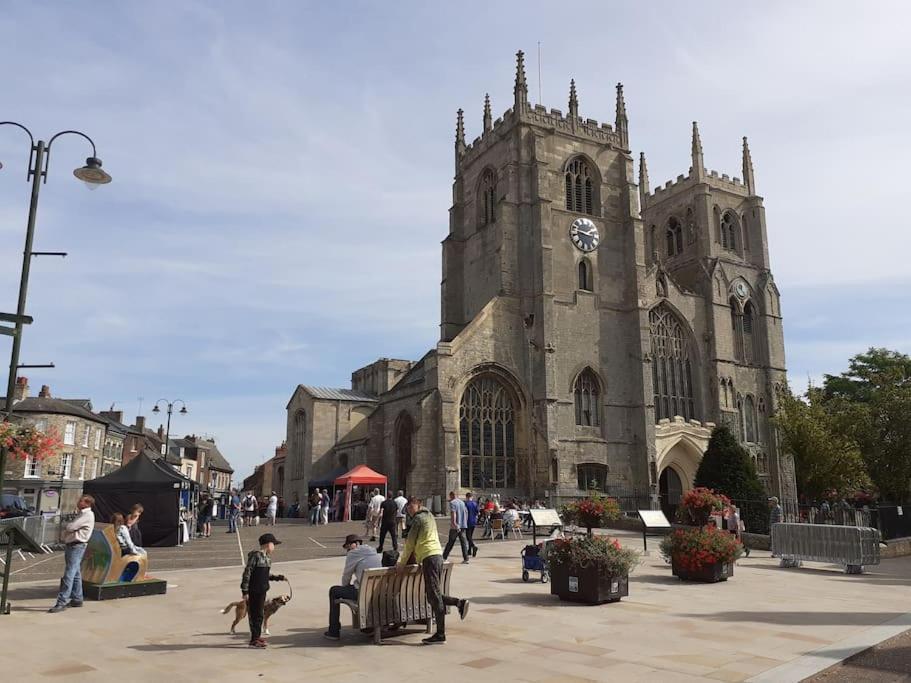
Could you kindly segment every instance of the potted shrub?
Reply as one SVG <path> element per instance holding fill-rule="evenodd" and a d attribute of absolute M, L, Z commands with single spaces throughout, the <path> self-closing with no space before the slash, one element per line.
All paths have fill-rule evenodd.
<path fill-rule="evenodd" d="M 587 536 L 592 537 L 592 528 L 601 528 L 611 521 L 619 519 L 621 515 L 620 506 L 616 499 L 600 495 L 591 491 L 586 498 L 570 503 L 562 507 L 561 516 L 564 524 L 585 527 L 587 531 Z"/>
<path fill-rule="evenodd" d="M 545 546 L 551 581 L 551 594 L 557 595 L 561 600 L 594 604 L 619 601 L 622 597 L 628 595 L 628 574 L 638 564 L 639 556 L 636 551 L 621 546 L 618 540 L 600 536 L 587 536 L 578 538 L 554 540 Z"/>
<path fill-rule="evenodd" d="M 743 554 L 743 547 L 733 534 L 709 525 L 702 527 L 678 527 L 663 539 L 660 545 L 662 556 L 672 564 L 672 574 L 683 580 L 710 582 L 726 581 L 733 574 L 734 562 Z"/>

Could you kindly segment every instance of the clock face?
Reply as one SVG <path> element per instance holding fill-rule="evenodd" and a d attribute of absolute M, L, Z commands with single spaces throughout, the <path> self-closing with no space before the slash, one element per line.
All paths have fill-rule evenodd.
<path fill-rule="evenodd" d="M 600 237 L 597 226 L 590 220 L 586 218 L 578 218 L 572 222 L 569 232 L 570 237 L 574 245 L 583 252 L 590 252 L 594 250 L 598 247 L 600 241 Z"/>

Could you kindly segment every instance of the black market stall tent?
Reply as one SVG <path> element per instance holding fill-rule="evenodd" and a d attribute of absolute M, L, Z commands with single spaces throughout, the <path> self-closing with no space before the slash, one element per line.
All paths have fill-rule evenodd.
<path fill-rule="evenodd" d="M 195 484 L 169 466 L 156 462 L 143 451 L 124 466 L 102 477 L 85 481 L 83 491 L 95 498 L 94 509 L 97 522 L 109 522 L 112 515 L 117 512 L 126 514 L 135 503 L 143 504 L 144 509 L 139 524 L 144 546 L 154 547 L 177 546 L 179 541 L 181 493 Z"/>

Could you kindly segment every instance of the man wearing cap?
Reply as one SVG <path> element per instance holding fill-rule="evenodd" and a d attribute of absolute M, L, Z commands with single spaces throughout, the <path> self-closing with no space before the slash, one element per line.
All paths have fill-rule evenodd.
<path fill-rule="evenodd" d="M 341 585 L 332 586 L 329 591 L 329 629 L 323 634 L 327 639 L 339 640 L 341 627 L 340 620 L 340 605 L 335 601 L 340 599 L 351 600 L 357 600 L 359 587 L 363 573 L 366 569 L 382 567 L 382 556 L 376 552 L 372 546 L 364 546 L 362 537 L 350 533 L 345 539 L 343 546 L 347 553 L 345 564 L 341 579 Z"/>
<path fill-rule="evenodd" d="M 251 634 L 250 647 L 265 648 L 267 644 L 261 636 L 265 603 L 270 581 L 285 581 L 285 576 L 271 574 L 271 556 L 276 546 L 282 544 L 272 533 L 260 535 L 258 541 L 261 549 L 249 552 L 242 577 L 241 588 L 243 598 L 248 607 L 248 617 Z"/>
<path fill-rule="evenodd" d="M 772 557 L 776 557 L 777 556 L 774 551 L 773 529 L 775 524 L 782 522 L 782 510 L 777 497 L 773 496 L 768 498 L 769 508 L 770 506 L 769 521 L 770 544 L 773 552 Z"/>

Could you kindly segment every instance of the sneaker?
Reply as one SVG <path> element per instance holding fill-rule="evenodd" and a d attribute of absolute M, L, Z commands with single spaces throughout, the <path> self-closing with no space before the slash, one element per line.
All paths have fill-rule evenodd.
<path fill-rule="evenodd" d="M 469 557 L 468 559 L 467 557 L 463 559 L 462 564 L 469 564 L 470 562 Z"/>
<path fill-rule="evenodd" d="M 57 613 L 61 612 L 65 610 L 67 606 L 62 604 L 58 604 L 48 610 L 48 613 Z"/>
<path fill-rule="evenodd" d="M 81 608 L 83 605 L 83 601 L 79 601 L 71 600 L 68 604 L 67 606 L 73 608 Z"/>
<path fill-rule="evenodd" d="M 476 546 L 475 545 L 472 549 L 472 557 L 476 557 L 478 552 L 478 547 Z"/>
<path fill-rule="evenodd" d="M 459 601 L 458 608 L 459 615 L 461 620 L 465 619 L 468 613 L 470 605 L 469 601 L 465 599 Z"/>
<path fill-rule="evenodd" d="M 340 634 L 334 633 L 330 631 L 326 631 L 323 635 L 324 635 L 324 638 L 337 641 L 340 640 Z"/>
<path fill-rule="evenodd" d="M 249 647 L 263 649 L 267 647 L 267 643 L 261 639 L 249 642 Z"/>
<path fill-rule="evenodd" d="M 436 633 L 432 636 L 424 639 L 422 641 L 423 644 L 428 645 L 446 643 L 446 638 L 445 634 Z"/>

